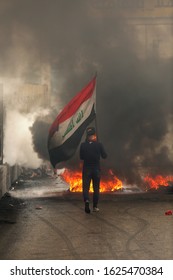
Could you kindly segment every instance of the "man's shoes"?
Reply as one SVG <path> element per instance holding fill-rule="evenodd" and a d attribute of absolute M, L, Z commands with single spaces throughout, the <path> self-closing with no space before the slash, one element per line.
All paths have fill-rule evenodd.
<path fill-rule="evenodd" d="M 94 207 L 93 210 L 93 212 L 99 212 L 99 208 L 98 207 Z"/>
<path fill-rule="evenodd" d="M 85 212 L 89 214 L 90 213 L 89 202 L 85 202 Z"/>

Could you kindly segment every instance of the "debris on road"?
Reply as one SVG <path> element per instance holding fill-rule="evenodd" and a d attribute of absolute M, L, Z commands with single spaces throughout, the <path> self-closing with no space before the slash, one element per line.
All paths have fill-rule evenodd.
<path fill-rule="evenodd" d="M 35 209 L 40 210 L 44 207 L 37 205 L 35 208 Z"/>
<path fill-rule="evenodd" d="M 165 213 L 165 215 L 172 215 L 172 210 L 167 210 Z"/>

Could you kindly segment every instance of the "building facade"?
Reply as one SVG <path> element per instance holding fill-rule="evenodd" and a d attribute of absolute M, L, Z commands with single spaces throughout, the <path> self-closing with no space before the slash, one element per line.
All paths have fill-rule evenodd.
<path fill-rule="evenodd" d="M 133 35 L 136 45 L 138 44 L 138 54 L 141 58 L 145 58 L 149 56 L 156 56 L 168 59 L 173 57 L 173 0 L 95 0 L 94 5 L 95 13 L 99 14 L 104 14 L 104 16 L 120 18 L 124 22 L 126 22 L 128 27 L 126 32 L 129 32 L 130 36 Z"/>
<path fill-rule="evenodd" d="M 48 108 L 50 104 L 50 96 L 49 92 L 48 87 L 47 85 L 31 84 L 22 84 L 14 94 L 13 96 L 15 104 L 15 108 L 17 108 L 20 112 L 25 113 L 33 112 L 34 111 L 39 108 Z"/>

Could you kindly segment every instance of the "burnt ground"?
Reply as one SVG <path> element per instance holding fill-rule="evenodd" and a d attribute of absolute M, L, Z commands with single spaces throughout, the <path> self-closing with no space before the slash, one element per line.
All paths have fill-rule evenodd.
<path fill-rule="evenodd" d="M 24 260 L 28 259 L 35 260 L 83 260 L 88 259 L 113 260 L 111 259 L 120 260 L 162 259 L 164 260 L 173 259 L 173 215 L 165 215 L 168 210 L 173 211 L 173 195 L 172 188 L 162 188 L 158 191 L 153 191 L 137 193 L 124 193 L 100 194 L 100 212 L 88 214 L 85 213 L 81 193 L 70 193 L 67 186 L 60 179 L 49 176 L 27 176 L 18 180 L 11 188 L 9 192 L 0 201 L 0 260 Z"/>

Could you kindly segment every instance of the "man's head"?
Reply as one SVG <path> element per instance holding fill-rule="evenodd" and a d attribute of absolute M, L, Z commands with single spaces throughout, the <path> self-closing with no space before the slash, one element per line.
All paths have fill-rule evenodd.
<path fill-rule="evenodd" d="M 95 134 L 95 128 L 93 127 L 88 127 L 86 130 L 87 137 L 88 136 L 90 136 Z"/>
<path fill-rule="evenodd" d="M 97 139 L 96 132 L 94 127 L 88 127 L 86 130 L 87 140 L 90 141 L 96 141 Z"/>

